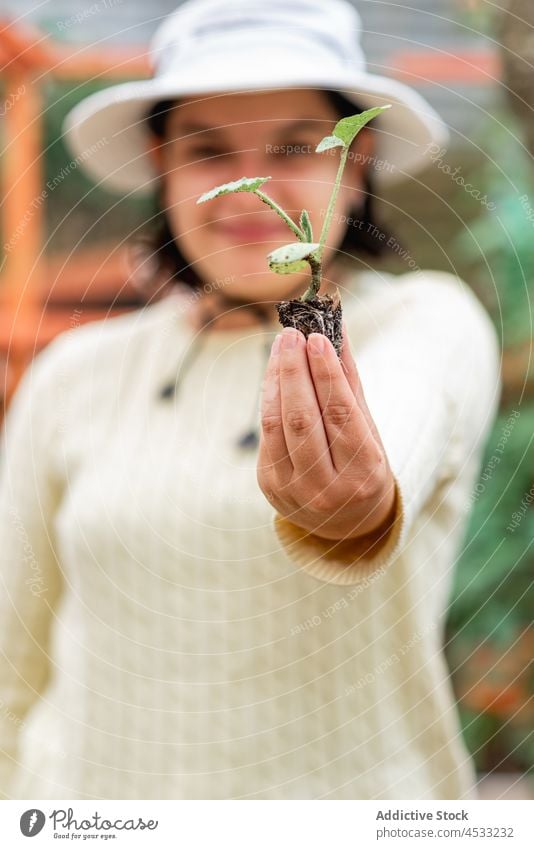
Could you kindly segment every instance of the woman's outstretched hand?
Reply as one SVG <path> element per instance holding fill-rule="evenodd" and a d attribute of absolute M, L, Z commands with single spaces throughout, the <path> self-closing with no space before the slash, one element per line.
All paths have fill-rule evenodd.
<path fill-rule="evenodd" d="M 275 340 L 266 372 L 262 395 L 261 430 L 257 472 L 259 486 L 276 510 L 295 524 L 326 539 L 337 540 L 362 536 L 387 527 L 393 517 L 395 493 L 394 479 L 381 440 L 366 404 L 354 359 L 350 352 L 346 329 L 343 322 L 343 347 L 341 362 L 330 342 L 324 335 L 313 333 L 307 339 L 300 331 L 285 327 Z"/>

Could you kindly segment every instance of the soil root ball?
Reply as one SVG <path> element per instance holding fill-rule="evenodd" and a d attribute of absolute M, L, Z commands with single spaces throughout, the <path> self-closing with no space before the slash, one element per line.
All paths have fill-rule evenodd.
<path fill-rule="evenodd" d="M 316 295 L 311 301 L 303 301 L 299 299 L 284 300 L 275 304 L 281 325 L 285 327 L 294 327 L 303 333 L 306 338 L 313 332 L 325 335 L 331 342 L 338 356 L 341 357 L 342 345 L 342 310 L 339 298 L 334 298 L 330 295 L 326 294 L 322 296 Z"/>

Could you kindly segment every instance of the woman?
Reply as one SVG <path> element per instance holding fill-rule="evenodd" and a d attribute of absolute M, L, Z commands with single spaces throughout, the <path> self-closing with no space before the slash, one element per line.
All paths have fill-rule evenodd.
<path fill-rule="evenodd" d="M 8 798 L 334 799 L 463 798 L 473 796 L 474 774 L 461 735 L 441 646 L 453 568 L 484 443 L 499 398 L 499 358 L 494 329 L 473 294 L 453 275 L 429 271 L 387 276 L 366 263 L 390 240 L 372 219 L 372 187 L 417 172 L 431 143 L 443 143 L 445 129 L 428 104 L 404 85 L 367 73 L 359 45 L 359 17 L 345 0 L 276 4 L 189 0 L 162 24 L 152 41 L 153 78 L 114 87 L 82 101 L 66 122 L 67 139 L 89 173 L 113 190 L 151 192 L 161 205 L 154 258 L 156 299 L 139 311 L 63 333 L 36 358 L 17 390 L 7 417 L 0 496 L 3 591 L 1 643 L 7 662 L 2 678 L 2 793 Z M 318 229 L 337 171 L 338 157 L 313 151 L 341 115 L 382 103 L 393 104 L 355 140 L 328 238 L 322 292 L 340 290 L 345 318 L 342 361 L 320 335 L 279 328 L 274 304 L 304 291 L 307 274 L 276 276 L 268 270 L 265 255 L 292 238 L 275 214 L 252 196 L 236 193 L 197 205 L 202 192 L 240 176 L 270 176 L 269 193 L 294 217 L 305 207 Z"/>

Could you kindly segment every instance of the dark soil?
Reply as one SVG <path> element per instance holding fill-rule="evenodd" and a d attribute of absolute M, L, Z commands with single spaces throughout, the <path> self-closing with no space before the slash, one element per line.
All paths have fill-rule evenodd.
<path fill-rule="evenodd" d="M 311 301 L 303 301 L 299 299 L 284 300 L 275 304 L 282 327 L 294 327 L 302 332 L 306 338 L 312 332 L 324 334 L 331 342 L 339 358 L 342 351 L 342 312 L 341 303 L 338 296 L 334 298 L 330 295 L 326 294 L 322 296 L 317 294 Z"/>

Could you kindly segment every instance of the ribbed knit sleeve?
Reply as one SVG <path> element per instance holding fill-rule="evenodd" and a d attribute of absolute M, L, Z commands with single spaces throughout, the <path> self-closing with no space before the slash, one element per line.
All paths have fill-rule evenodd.
<path fill-rule="evenodd" d="M 339 542 L 323 539 L 302 529 L 278 513 L 273 516 L 274 529 L 281 544 L 293 561 L 321 581 L 343 585 L 359 583 L 376 571 L 389 568 L 406 548 L 415 521 L 429 497 L 441 481 L 459 474 L 467 463 L 475 476 L 485 439 L 495 417 L 500 394 L 500 351 L 495 329 L 480 302 L 466 285 L 452 274 L 426 271 L 422 277 L 416 274 L 404 275 L 399 287 L 399 296 L 387 310 L 366 317 L 372 324 L 361 339 L 361 322 L 347 322 L 352 351 L 361 379 L 366 400 L 384 445 L 396 483 L 396 504 L 393 523 L 381 533 Z M 460 512 L 467 505 L 457 505 Z"/>
<path fill-rule="evenodd" d="M 47 650 L 55 606 L 61 591 L 61 577 L 54 551 L 52 521 L 62 490 L 57 470 L 57 436 L 61 415 L 61 400 L 64 376 L 58 367 L 57 351 L 61 344 L 57 339 L 35 358 L 22 377 L 11 401 L 3 424 L 0 464 L 0 655 L 2 669 L 0 679 L 0 798 L 10 798 L 10 784 L 18 763 L 18 739 L 28 711 L 44 688 L 50 671 Z"/>

